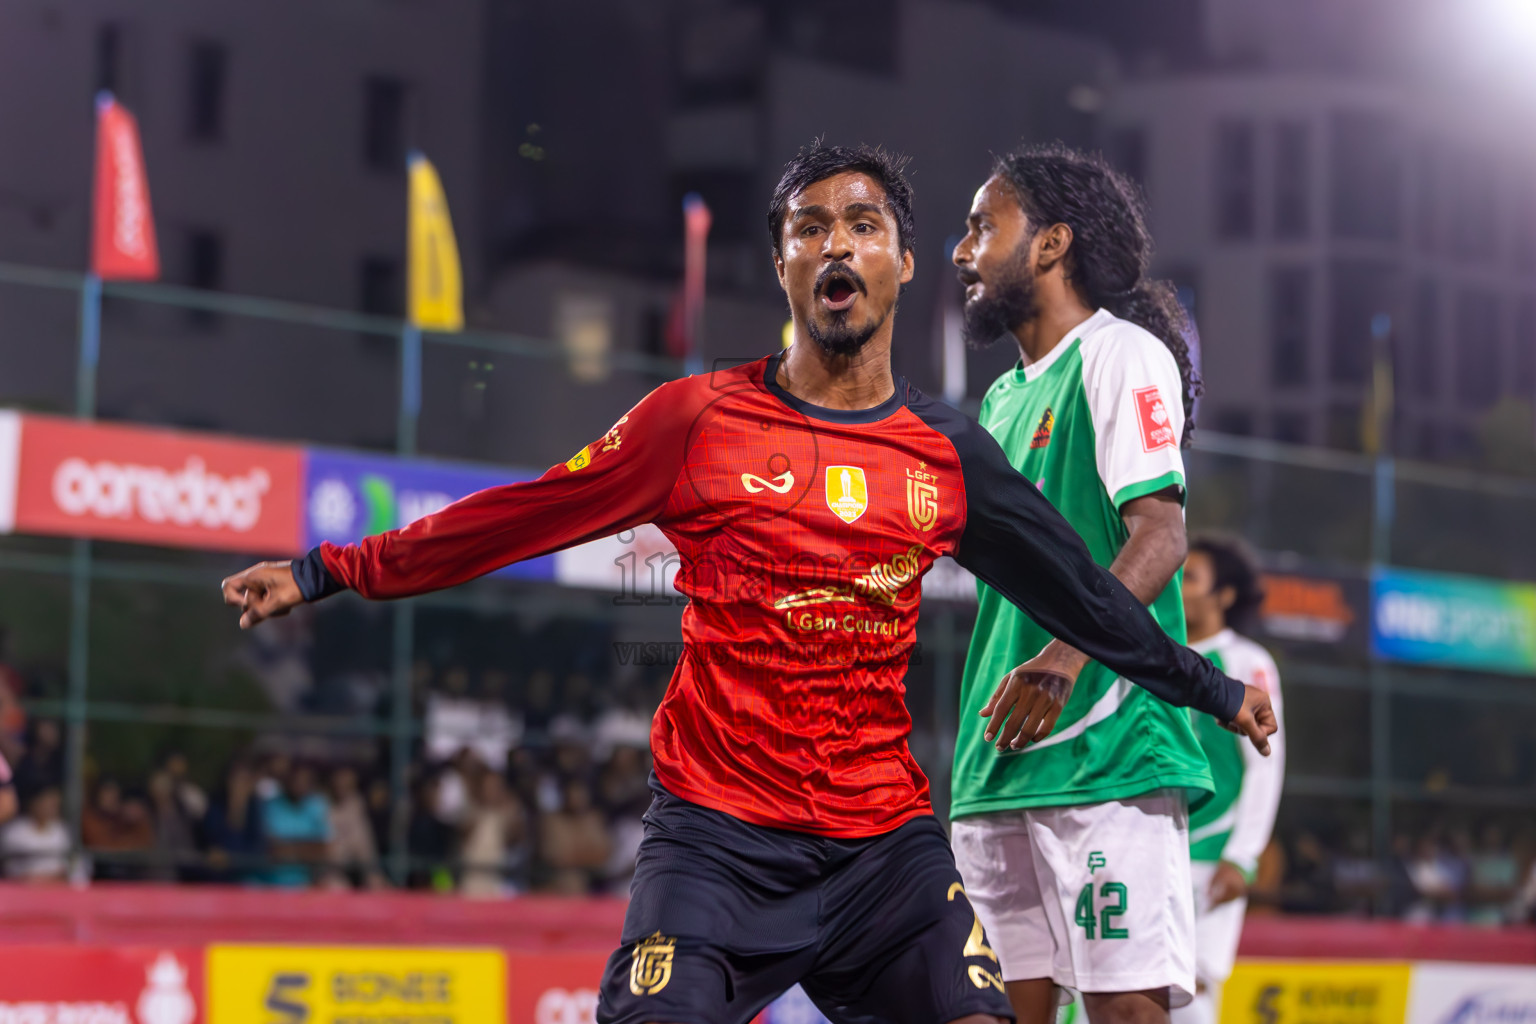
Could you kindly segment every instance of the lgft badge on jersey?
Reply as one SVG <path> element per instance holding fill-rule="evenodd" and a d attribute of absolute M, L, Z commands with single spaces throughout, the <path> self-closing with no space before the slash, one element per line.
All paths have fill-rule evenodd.
<path fill-rule="evenodd" d="M 861 467 L 847 466 L 827 466 L 825 478 L 825 495 L 828 508 L 846 523 L 851 524 L 863 516 L 868 509 L 868 499 L 865 472 Z"/>

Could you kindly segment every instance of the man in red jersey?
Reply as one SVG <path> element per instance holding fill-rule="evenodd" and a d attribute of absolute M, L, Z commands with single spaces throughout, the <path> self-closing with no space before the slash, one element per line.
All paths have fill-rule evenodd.
<path fill-rule="evenodd" d="M 793 311 L 796 339 L 787 352 L 660 386 L 598 439 L 534 481 L 485 490 L 406 527 L 347 546 L 323 545 L 299 561 L 262 563 L 223 582 L 225 601 L 240 607 L 242 628 L 346 588 L 379 599 L 449 587 L 516 561 L 654 522 L 678 548 L 685 651 L 652 727 L 656 797 L 648 814 L 621 945 L 606 968 L 597 1018 L 606 1024 L 737 1024 L 797 982 L 833 1021 L 980 1024 L 1013 1019 L 994 956 L 964 894 L 944 832 L 931 811 L 927 782 L 910 754 L 903 682 L 924 574 L 938 556 L 951 555 L 1039 620 L 1048 630 L 1167 700 L 1208 711 L 1262 745 L 1274 726 L 1263 691 L 1244 688 L 1165 635 L 1130 592 L 1091 559 L 1085 545 L 977 424 L 891 375 L 890 348 L 897 293 L 913 275 L 911 193 L 897 162 L 879 150 L 812 146 L 788 164 L 768 209 L 774 262 Z"/>

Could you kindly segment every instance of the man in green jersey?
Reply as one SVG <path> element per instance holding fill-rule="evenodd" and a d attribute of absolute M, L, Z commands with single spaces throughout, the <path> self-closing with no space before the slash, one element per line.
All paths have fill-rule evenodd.
<path fill-rule="evenodd" d="M 993 944 L 1020 1024 L 1048 1024 L 1061 987 L 1080 991 L 1093 1024 L 1166 1024 L 1170 1007 L 1187 1004 L 1194 995 L 1194 923 L 1187 826 L 1187 800 L 1213 787 L 1187 712 L 1161 702 L 1049 635 L 983 585 L 964 677 L 952 793 L 953 845 L 968 894 Z M 966 288 L 965 334 L 977 346 L 1011 334 L 1021 360 L 990 387 L 978 416 L 1014 464 L 1067 518 L 1100 564 L 1108 566 L 1175 639 L 1185 639 L 1177 576 L 1185 557 L 1183 444 L 1187 415 L 1198 386 L 1185 341 L 1187 322 L 1169 285 L 1144 279 L 1152 246 L 1138 190 L 1099 160 L 1056 145 L 1025 149 L 1000 159 L 976 196 L 954 259 Z"/>
<path fill-rule="evenodd" d="M 1247 889 L 1272 832 L 1283 781 L 1285 748 L 1283 731 L 1271 738 L 1272 755 L 1266 759 L 1216 725 L 1208 715 L 1195 715 L 1195 733 L 1210 762 L 1215 793 L 1192 804 L 1189 819 L 1194 897 L 1196 909 L 1196 996 L 1191 1005 L 1173 1014 L 1175 1024 L 1214 1024 L 1219 1018 L 1220 988 L 1233 969 L 1247 903 Z M 1183 593 L 1189 644 L 1227 674 L 1267 692 L 1278 722 L 1283 713 L 1278 671 L 1268 652 L 1241 633 L 1251 628 L 1263 595 L 1254 561 L 1246 547 L 1236 540 L 1209 536 L 1193 538 L 1184 570 Z"/>

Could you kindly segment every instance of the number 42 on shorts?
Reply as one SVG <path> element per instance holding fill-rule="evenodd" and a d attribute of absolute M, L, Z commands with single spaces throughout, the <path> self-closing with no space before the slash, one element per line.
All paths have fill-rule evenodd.
<path fill-rule="evenodd" d="M 1128 887 L 1121 882 L 1105 882 L 1098 885 L 1099 908 L 1095 913 L 1095 883 L 1091 880 L 1081 891 L 1075 905 L 1074 922 L 1083 928 L 1087 940 L 1104 939 L 1125 939 L 1129 937 L 1129 929 L 1117 926 L 1115 921 L 1126 912 L 1128 905 Z M 1095 851 L 1087 858 L 1091 875 L 1097 868 L 1107 866 L 1107 860 L 1101 852 Z"/>

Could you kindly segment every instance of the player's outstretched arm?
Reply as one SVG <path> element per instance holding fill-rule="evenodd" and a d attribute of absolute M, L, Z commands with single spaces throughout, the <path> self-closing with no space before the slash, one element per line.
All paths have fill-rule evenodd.
<path fill-rule="evenodd" d="M 1047 500 L 1010 465 L 995 440 L 973 421 L 950 435 L 962 462 L 967 505 L 966 526 L 955 554 L 956 560 L 1009 599 L 1059 639 L 1174 705 L 1194 707 L 1233 725 L 1261 747 L 1275 726 L 1263 692 L 1246 695 L 1242 684 L 1223 675 L 1209 661 L 1168 637 L 1142 604 L 1111 572 L 1095 563 L 1083 541 Z"/>
<path fill-rule="evenodd" d="M 348 588 L 372 599 L 400 598 L 451 587 L 511 564 L 617 533 L 660 517 L 678 479 L 687 450 L 687 438 L 700 404 L 686 381 L 675 381 L 653 391 L 595 442 L 535 480 L 482 490 L 404 527 L 345 546 L 325 543 L 292 562 L 264 562 L 224 581 L 225 602 L 241 608 L 241 627 L 247 628 L 305 601 L 315 601 Z"/>

